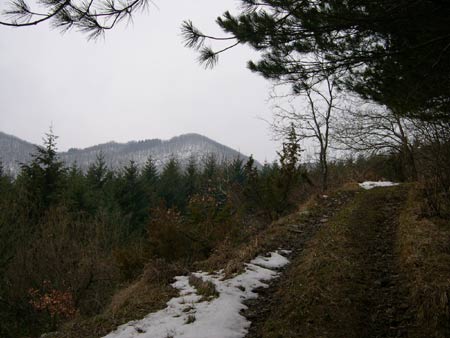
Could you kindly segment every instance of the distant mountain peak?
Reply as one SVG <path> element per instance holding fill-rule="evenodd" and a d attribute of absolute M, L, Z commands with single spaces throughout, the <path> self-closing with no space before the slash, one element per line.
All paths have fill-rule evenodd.
<path fill-rule="evenodd" d="M 97 156 L 101 153 L 109 167 L 113 169 L 118 169 L 129 163 L 130 160 L 135 161 L 138 166 L 143 166 L 150 156 L 154 159 L 158 167 L 162 167 L 169 159 L 173 157 L 177 158 L 182 165 L 187 164 L 188 160 L 192 157 L 196 158 L 200 163 L 210 154 L 214 154 L 218 161 L 229 161 L 238 157 L 246 160 L 248 157 L 231 148 L 200 134 L 194 133 L 186 133 L 166 140 L 156 139 L 149 139 L 120 143 L 113 141 L 92 146 L 83 149 L 79 148 L 71 148 L 66 152 L 60 152 L 59 157 L 69 166 L 75 163 L 85 171 L 96 160 Z M 14 175 L 17 174 L 20 168 L 20 163 L 27 163 L 31 158 L 30 154 L 34 152 L 36 146 L 15 136 L 0 132 L 0 157 L 5 169 Z"/>

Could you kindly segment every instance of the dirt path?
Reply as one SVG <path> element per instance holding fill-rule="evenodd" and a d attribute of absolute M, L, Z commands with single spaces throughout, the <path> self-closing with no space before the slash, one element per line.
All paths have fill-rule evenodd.
<path fill-rule="evenodd" d="M 283 247 L 293 251 L 288 258 L 292 261 L 296 259 L 301 255 L 307 244 L 322 227 L 327 225 L 328 221 L 344 206 L 354 198 L 354 192 L 339 192 L 330 197 L 326 196 L 320 199 L 320 203 L 317 208 L 310 213 L 304 213 L 301 222 L 291 225 L 290 237 Z M 252 322 L 248 333 L 244 338 L 261 338 L 263 327 L 266 321 L 277 308 L 280 304 L 281 300 L 276 295 L 286 280 L 286 273 L 290 268 L 289 264 L 279 278 L 271 281 L 268 288 L 260 288 L 258 291 L 258 298 L 246 302 L 248 309 L 242 314 Z"/>
<path fill-rule="evenodd" d="M 361 222 L 360 231 L 353 231 L 356 240 L 361 243 L 362 254 L 360 263 L 364 267 L 362 279 L 364 283 L 364 296 L 361 300 L 361 305 L 366 308 L 363 318 L 363 324 L 366 323 L 363 329 L 363 336 L 376 338 L 405 337 L 407 333 L 406 328 L 408 320 L 406 296 L 403 286 L 404 284 L 397 263 L 395 245 L 399 214 L 406 192 L 391 193 L 387 198 L 380 197 L 372 201 L 372 208 L 368 210 L 358 210 L 362 219 L 373 213 L 379 226 L 375 227 L 369 222 Z"/>
<path fill-rule="evenodd" d="M 291 263 L 279 279 L 275 280 L 268 289 L 261 290 L 260 297 L 248 303 L 249 309 L 243 313 L 252 323 L 246 338 L 279 337 L 375 338 L 406 337 L 409 317 L 402 276 L 398 271 L 395 249 L 395 241 L 399 212 L 406 195 L 406 189 L 401 187 L 360 192 L 353 203 L 345 204 L 351 196 L 342 196 L 327 200 L 325 209 L 320 209 L 327 214 L 317 214 L 307 219 L 305 223 L 300 225 L 305 231 L 299 233 L 298 242 L 292 244 L 294 250 Z M 312 231 L 307 229 L 315 229 L 320 231 Z"/>

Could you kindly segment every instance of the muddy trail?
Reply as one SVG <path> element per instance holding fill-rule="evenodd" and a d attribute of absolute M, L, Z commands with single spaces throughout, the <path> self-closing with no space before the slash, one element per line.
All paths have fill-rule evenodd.
<path fill-rule="evenodd" d="M 246 338 L 277 337 L 312 337 L 381 338 L 406 337 L 410 317 L 405 292 L 402 287 L 404 283 L 396 262 L 395 241 L 400 209 L 405 200 L 406 188 L 380 188 L 369 191 L 357 192 L 354 199 L 351 194 L 340 194 L 322 201 L 324 207 L 318 208 L 319 212 L 305 219 L 303 223 L 294 226 L 292 231 L 298 231 L 290 244 L 293 250 L 290 264 L 278 279 L 274 280 L 268 289 L 260 289 L 259 298 L 247 302 L 248 309 L 243 313 L 252 323 Z M 333 257 L 326 259 L 321 256 Z"/>
<path fill-rule="evenodd" d="M 300 220 L 289 225 L 289 231 L 290 235 L 282 245 L 282 247 L 292 251 L 287 257 L 292 261 L 298 258 L 304 250 L 307 244 L 316 234 L 322 227 L 326 226 L 330 219 L 354 198 L 355 191 L 341 191 L 329 197 L 325 195 L 320 197 L 318 204 L 313 210 L 307 211 L 300 213 Z M 280 298 L 276 296 L 286 279 L 286 273 L 292 265 L 288 265 L 281 273 L 280 278 L 271 281 L 268 288 L 261 288 L 257 290 L 258 298 L 247 301 L 245 305 L 249 308 L 242 313 L 251 323 L 249 330 L 245 338 L 258 338 L 263 337 L 262 332 L 263 325 L 280 304 Z"/>
<path fill-rule="evenodd" d="M 382 199 L 380 203 L 374 203 L 372 210 L 359 210 L 362 221 L 367 214 L 377 212 L 378 227 L 374 227 L 369 223 L 361 222 L 361 231 L 354 231 L 355 239 L 361 243 L 363 253 L 361 262 L 364 267 L 362 279 L 365 291 L 360 303 L 366 309 L 363 313 L 362 321 L 363 325 L 362 336 L 375 338 L 406 337 L 408 322 L 408 305 L 406 299 L 406 291 L 403 287 L 405 283 L 399 271 L 396 258 L 395 241 L 399 218 L 399 210 L 407 193 L 392 195 L 390 199 Z"/>

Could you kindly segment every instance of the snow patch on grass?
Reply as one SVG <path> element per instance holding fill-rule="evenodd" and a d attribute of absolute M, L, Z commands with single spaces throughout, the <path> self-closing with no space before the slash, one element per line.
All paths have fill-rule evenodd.
<path fill-rule="evenodd" d="M 397 183 L 386 181 L 365 181 L 367 182 L 360 183 L 359 186 L 364 189 L 369 190 L 378 187 L 387 187 L 399 185 L 399 183 Z"/>
<path fill-rule="evenodd" d="M 240 312 L 248 308 L 243 304 L 246 300 L 258 297 L 255 289 L 262 287 L 268 287 L 267 281 L 276 278 L 279 274 L 277 270 L 288 264 L 289 260 L 282 255 L 290 252 L 285 250 L 270 253 L 267 257 L 259 256 L 247 264 L 244 272 L 230 279 L 223 280 L 224 275 L 222 271 L 212 274 L 197 272 L 192 275 L 214 284 L 219 296 L 211 301 L 201 301 L 202 297 L 197 294 L 197 290 L 189 283 L 189 276 L 178 276 L 172 286 L 180 290 L 179 296 L 170 300 L 165 309 L 148 315 L 141 320 L 133 321 L 121 326 L 115 331 L 103 338 L 165 338 L 169 337 L 178 338 L 240 338 L 246 335 L 250 323 Z"/>
<path fill-rule="evenodd" d="M 258 265 L 268 269 L 278 269 L 289 263 L 289 260 L 285 257 L 281 255 L 277 252 L 270 253 L 270 256 L 268 257 L 259 256 L 253 260 L 252 259 L 252 264 Z"/>

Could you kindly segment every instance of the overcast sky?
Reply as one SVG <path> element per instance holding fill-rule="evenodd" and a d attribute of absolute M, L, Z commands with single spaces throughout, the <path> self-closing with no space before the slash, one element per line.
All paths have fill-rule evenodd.
<path fill-rule="evenodd" d="M 231 0 L 212 1 L 208 0 L 156 0 L 157 9 L 151 5 L 148 13 L 136 14 L 132 25 L 122 24 L 106 34 L 105 38 L 90 43 L 84 34 L 73 31 L 63 35 L 45 24 L 36 27 L 12 29 L 0 26 L 0 130 L 34 143 L 41 143 L 42 137 L 52 123 L 58 138 L 59 151 L 74 147 L 85 147 L 113 140 L 120 142 L 153 138 L 167 139 L 188 132 L 200 133 L 246 154 L 252 154 L 260 161 L 275 159 L 278 144 L 272 141 L 268 125 L 261 119 L 270 119 L 271 111 L 268 99 L 270 83 L 246 69 L 246 62 L 258 56 L 246 47 L 237 48 L 222 56 L 218 66 L 212 70 L 205 70 L 196 61 L 197 53 L 184 47 L 180 33 L 182 20 L 191 19 L 203 32 L 220 33 L 213 21 L 227 9 L 234 10 L 239 2 Z M 5 8 L 5 0 L 0 0 L 0 8 Z"/>

